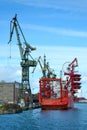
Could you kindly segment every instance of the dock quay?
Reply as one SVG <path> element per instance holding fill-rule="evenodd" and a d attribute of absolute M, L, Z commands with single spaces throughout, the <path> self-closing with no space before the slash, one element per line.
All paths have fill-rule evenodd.
<path fill-rule="evenodd" d="M 20 107 L 20 105 L 16 104 L 4 104 L 0 106 L 0 114 L 13 114 L 20 113 L 27 110 L 35 109 L 40 108 L 40 106 L 37 102 L 37 104 L 34 104 L 32 107 L 28 106 Z"/>

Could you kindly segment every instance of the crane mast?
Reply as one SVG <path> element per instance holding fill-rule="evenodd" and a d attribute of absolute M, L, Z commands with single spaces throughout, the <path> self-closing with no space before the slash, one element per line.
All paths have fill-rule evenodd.
<path fill-rule="evenodd" d="M 35 68 L 34 68 L 32 73 L 34 73 L 35 70 L 38 63 L 39 63 L 42 73 L 43 76 L 41 77 L 48 78 L 52 78 L 56 77 L 56 74 L 51 71 L 49 65 L 48 61 L 47 63 L 46 60 L 46 56 L 44 54 L 43 64 L 42 66 L 41 59 L 42 59 L 40 55 L 38 59 L 39 60 L 37 60 Z"/>
<path fill-rule="evenodd" d="M 10 24 L 10 39 L 8 43 L 10 43 L 12 41 L 12 37 L 15 30 L 16 33 L 18 44 L 19 49 L 20 53 L 21 60 L 20 64 L 22 68 L 22 82 L 21 80 L 22 84 L 21 89 L 21 93 L 20 97 L 23 98 L 26 91 L 29 93 L 29 99 L 31 106 L 33 103 L 32 95 L 31 91 L 29 77 L 29 69 L 30 67 L 34 67 L 36 66 L 36 62 L 32 57 L 30 54 L 31 50 L 32 51 L 37 49 L 33 47 L 29 44 L 27 42 L 25 38 L 21 28 L 19 24 L 17 19 L 17 15 L 15 15 L 15 16 L 12 20 Z M 22 36 L 23 42 L 22 44 L 21 42 L 20 35 Z"/>

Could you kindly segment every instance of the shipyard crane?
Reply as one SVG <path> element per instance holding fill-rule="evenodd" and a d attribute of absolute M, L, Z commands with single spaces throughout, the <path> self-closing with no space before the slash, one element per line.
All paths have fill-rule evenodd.
<path fill-rule="evenodd" d="M 75 72 L 75 68 L 78 67 L 78 62 L 76 57 L 70 64 L 69 62 L 67 69 L 66 67 L 67 71 L 68 72 L 64 72 L 64 75 L 69 76 L 69 80 L 68 78 L 66 85 L 65 86 L 67 89 L 70 83 L 71 87 L 71 89 L 73 96 L 76 92 L 77 94 L 78 89 L 82 88 L 81 87 L 80 84 L 82 83 L 78 82 L 82 79 L 81 78 L 80 79 L 81 75 Z"/>
<path fill-rule="evenodd" d="M 17 19 L 17 15 L 15 15 L 15 16 L 10 23 L 10 39 L 8 43 L 10 43 L 12 40 L 12 38 L 14 31 L 16 32 L 17 40 L 20 53 L 21 60 L 20 64 L 22 68 L 22 79 L 21 83 L 22 81 L 21 92 L 21 98 L 23 97 L 25 92 L 27 91 L 29 94 L 29 98 L 31 106 L 33 103 L 32 95 L 30 86 L 29 75 L 29 69 L 30 67 L 34 67 L 36 66 L 36 62 L 30 54 L 31 51 L 36 50 L 36 48 L 32 47 L 26 40 L 21 28 Z M 23 43 L 21 41 L 20 35 L 22 37 Z"/>
<path fill-rule="evenodd" d="M 41 62 L 42 59 L 40 55 L 36 63 L 36 65 L 32 72 L 33 74 L 35 70 L 37 65 L 39 64 L 37 63 L 39 63 L 42 73 L 43 77 L 46 78 L 46 77 L 49 78 L 55 78 L 56 76 L 57 75 L 53 73 L 49 66 L 49 64 L 50 63 L 46 62 L 46 56 L 44 54 L 43 66 Z"/>

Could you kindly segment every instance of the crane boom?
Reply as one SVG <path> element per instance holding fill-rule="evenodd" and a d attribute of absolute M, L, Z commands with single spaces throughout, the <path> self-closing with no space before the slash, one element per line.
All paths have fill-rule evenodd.
<path fill-rule="evenodd" d="M 39 56 L 38 61 L 37 59 L 36 65 L 32 72 L 33 74 L 35 70 L 37 65 L 38 65 L 39 62 L 39 64 L 44 78 L 45 76 L 46 78 L 46 66 L 44 62 L 44 66 L 42 66 L 41 61 L 41 56 Z M 45 59 L 45 56 L 44 57 Z"/>
<path fill-rule="evenodd" d="M 17 15 L 15 15 L 15 16 L 12 20 L 10 24 L 10 39 L 8 43 L 10 43 L 12 40 L 12 38 L 14 30 L 15 29 L 16 34 L 19 48 L 21 57 L 21 59 L 25 59 L 25 57 L 23 56 L 28 56 L 24 54 L 27 53 L 29 53 L 31 51 L 36 50 L 36 48 L 31 46 L 32 45 L 28 44 L 25 38 L 21 28 L 19 24 L 17 19 Z M 24 49 L 26 49 L 25 52 L 26 53 L 22 53 L 24 52 L 24 50 L 21 43 L 19 31 L 20 31 L 21 34 L 24 40 L 24 43 L 26 48 Z M 26 57 L 26 58 L 27 58 L 28 57 Z"/>
<path fill-rule="evenodd" d="M 51 78 L 56 77 L 56 73 L 55 75 L 50 69 L 49 64 L 50 63 L 46 62 L 46 56 L 44 54 L 44 61 L 42 66 L 41 61 L 41 56 L 39 56 L 38 60 L 37 60 L 35 68 L 34 68 L 32 72 L 33 74 L 35 70 L 38 63 L 39 63 L 42 73 L 43 77 L 46 77 L 44 78 L 49 77 L 53 77 Z"/>
<path fill-rule="evenodd" d="M 78 63 L 77 58 L 73 58 L 75 59 L 68 65 L 72 67 L 77 67 L 78 65 Z"/>

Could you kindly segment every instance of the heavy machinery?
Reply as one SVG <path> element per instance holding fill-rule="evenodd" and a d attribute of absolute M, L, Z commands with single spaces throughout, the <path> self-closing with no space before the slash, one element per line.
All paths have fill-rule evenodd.
<path fill-rule="evenodd" d="M 15 15 L 15 16 L 12 20 L 10 24 L 10 39 L 8 43 L 10 43 L 12 40 L 12 38 L 14 31 L 16 32 L 17 40 L 20 53 L 21 59 L 20 66 L 21 64 L 22 70 L 22 82 L 21 80 L 22 84 L 21 89 L 21 93 L 20 97 L 23 98 L 26 91 L 29 93 L 29 100 L 32 107 L 33 102 L 31 90 L 30 86 L 29 75 L 29 69 L 30 67 L 34 67 L 36 66 L 36 62 L 30 54 L 30 52 L 35 50 L 37 49 L 33 47 L 29 44 L 27 42 L 25 38 L 21 28 L 19 24 L 17 19 L 17 15 Z M 22 37 L 23 43 L 21 43 L 21 39 L 20 36 Z"/>
<path fill-rule="evenodd" d="M 51 78 L 55 78 L 56 76 L 57 75 L 53 72 L 54 71 L 50 69 L 49 64 L 50 63 L 46 62 L 46 56 L 44 54 L 44 59 L 43 61 L 40 55 L 36 63 L 36 65 L 32 72 L 33 74 L 35 70 L 37 65 L 39 64 L 37 63 L 39 63 L 42 73 L 43 76 L 41 77 L 48 78 L 46 77 Z M 43 66 L 42 64 L 43 62 Z M 41 61 L 42 61 L 42 62 L 41 63 Z"/>
<path fill-rule="evenodd" d="M 67 71 L 68 72 L 64 72 L 64 76 L 65 75 L 69 78 L 67 80 L 67 84 L 65 86 L 67 89 L 70 84 L 71 87 L 70 91 L 72 92 L 72 96 L 73 95 L 79 91 L 77 90 L 81 88 L 80 84 L 81 86 L 80 80 L 82 79 L 80 77 L 82 76 L 76 72 L 75 69 L 77 66 L 78 68 L 78 62 L 76 57 L 70 64 L 69 62 L 67 69 L 66 67 Z"/>

